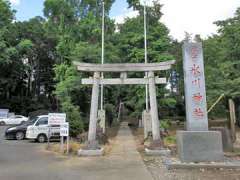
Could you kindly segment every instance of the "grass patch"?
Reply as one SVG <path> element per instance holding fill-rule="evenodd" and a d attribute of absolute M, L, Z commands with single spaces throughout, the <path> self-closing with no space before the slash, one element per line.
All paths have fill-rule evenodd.
<path fill-rule="evenodd" d="M 164 144 L 168 146 L 171 145 L 176 145 L 176 136 L 174 135 L 170 135 L 172 136 L 168 136 L 164 138 Z"/>
<path fill-rule="evenodd" d="M 78 151 L 83 145 L 75 141 L 69 141 L 69 154 L 77 155 Z M 60 150 L 60 143 L 53 143 L 55 144 L 50 144 L 49 148 L 47 149 L 50 151 L 58 153 L 63 153 Z M 64 147 L 64 153 L 62 154 L 66 154 L 67 152 L 67 146 L 65 142 Z"/>

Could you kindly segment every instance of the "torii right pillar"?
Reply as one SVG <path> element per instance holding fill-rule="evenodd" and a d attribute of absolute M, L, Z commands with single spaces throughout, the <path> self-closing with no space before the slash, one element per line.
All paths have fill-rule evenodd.
<path fill-rule="evenodd" d="M 202 43 L 193 43 L 185 42 L 183 46 L 183 59 L 185 94 L 186 116 L 186 125 L 187 131 L 177 131 L 177 147 L 179 159 L 183 162 L 208 162 L 221 161 L 223 160 L 223 156 L 222 137 L 220 131 L 208 131 L 208 123 L 207 106 L 206 99 L 205 80 L 204 73 L 203 54 Z"/>
<path fill-rule="evenodd" d="M 148 71 L 149 90 L 150 102 L 150 107 L 152 126 L 152 138 L 153 136 L 152 142 L 149 147 L 145 149 L 146 154 L 151 155 L 168 155 L 170 154 L 170 150 L 166 149 L 164 149 L 163 144 L 160 133 L 160 124 L 158 116 L 158 109 L 156 92 L 155 77 L 154 72 L 150 71 L 149 73 Z"/>

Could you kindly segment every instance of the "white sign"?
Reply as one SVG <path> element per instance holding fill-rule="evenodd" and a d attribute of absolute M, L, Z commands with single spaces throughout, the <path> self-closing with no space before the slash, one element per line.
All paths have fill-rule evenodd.
<path fill-rule="evenodd" d="M 9 109 L 0 109 L 0 118 L 7 118 L 8 117 Z"/>
<path fill-rule="evenodd" d="M 65 136 L 65 137 L 69 136 L 69 124 L 67 121 L 66 123 L 62 123 L 60 126 L 60 136 Z"/>
<path fill-rule="evenodd" d="M 8 113 L 8 117 L 14 117 L 15 115 L 15 113 Z"/>
<path fill-rule="evenodd" d="M 48 125 L 61 125 L 61 124 L 66 122 L 66 114 L 64 113 L 49 113 L 48 116 Z"/>
<path fill-rule="evenodd" d="M 154 3 L 153 0 L 140 0 L 140 4 L 143 6 L 154 7 Z"/>
<path fill-rule="evenodd" d="M 183 53 L 184 59 L 183 63 L 184 69 L 185 98 L 186 110 L 187 126 L 187 130 L 192 131 L 207 131 L 208 129 L 208 121 L 207 110 L 206 99 L 205 80 L 204 69 L 202 44 L 200 43 L 191 43 L 185 42 L 183 46 Z"/>

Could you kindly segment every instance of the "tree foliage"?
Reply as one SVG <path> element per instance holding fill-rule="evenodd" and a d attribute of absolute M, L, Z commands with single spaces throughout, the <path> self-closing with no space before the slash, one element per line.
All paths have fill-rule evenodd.
<path fill-rule="evenodd" d="M 101 52 L 102 0 L 45 0 L 43 13 L 45 17 L 36 17 L 24 22 L 15 21 L 15 11 L 11 9 L 10 3 L 4 0 L 0 0 L 0 108 L 8 108 L 17 113 L 22 113 L 26 115 L 30 112 L 40 109 L 56 112 L 66 112 L 71 128 L 71 134 L 75 136 L 84 129 L 88 122 L 91 93 L 91 87 L 81 85 L 81 77 L 89 77 L 89 73 L 80 74 L 73 65 L 73 61 L 92 63 L 101 63 Z M 240 71 L 240 9 L 238 9 L 234 17 L 223 21 L 217 21 L 218 33 L 204 40 L 199 36 L 195 36 L 194 41 L 203 41 L 204 49 L 205 69 L 208 105 L 212 104 L 223 92 L 227 98 L 233 98 L 237 106 L 240 107 Z M 184 115 L 184 89 L 182 63 L 182 43 L 169 37 L 169 31 L 165 24 L 161 22 L 162 12 L 162 5 L 156 0 L 154 7 L 147 7 L 148 62 L 159 62 L 176 59 L 177 63 L 170 71 L 157 73 L 156 76 L 167 77 L 169 89 L 162 85 L 158 86 L 157 93 L 160 117 L 176 115 Z M 138 16 L 126 19 L 124 23 L 117 25 L 108 15 L 115 0 L 107 0 L 105 4 L 105 63 L 144 63 L 144 44 L 143 9 L 138 0 L 128 0 L 129 7 L 139 12 Z M 104 101 L 111 123 L 117 113 L 120 102 L 124 102 L 126 108 L 132 116 L 141 116 L 141 112 L 145 107 L 145 86 L 104 86 Z M 227 101 L 223 101 L 212 115 L 220 114 L 227 110 Z M 129 77 L 144 77 L 144 73 L 129 73 Z M 120 77 L 115 74 L 105 74 L 105 77 Z M 185 40 L 192 40 L 191 35 L 187 33 Z"/>
<path fill-rule="evenodd" d="M 73 104 L 71 94 L 72 94 L 74 90 L 79 90 L 80 79 L 77 75 L 77 71 L 75 67 L 67 65 L 68 64 L 60 64 L 54 68 L 56 74 L 55 79 L 58 83 L 56 86 L 55 94 L 56 94 L 58 98 L 61 103 L 61 110 L 67 114 L 67 118 L 69 122 L 70 126 L 70 135 L 75 136 L 82 132 L 84 127 L 83 122 L 81 119 L 80 113 L 79 111 L 79 107 Z"/>

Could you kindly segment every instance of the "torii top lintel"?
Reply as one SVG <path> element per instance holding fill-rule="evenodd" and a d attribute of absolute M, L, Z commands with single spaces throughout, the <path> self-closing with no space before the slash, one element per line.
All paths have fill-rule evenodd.
<path fill-rule="evenodd" d="M 171 61 L 167 61 L 158 63 L 146 63 L 148 64 L 142 63 L 122 63 L 104 64 L 96 64 L 86 63 L 74 62 L 72 63 L 78 67 L 76 68 L 80 71 L 87 72 L 135 72 L 158 71 L 169 70 L 174 63 L 175 65 L 175 60 L 169 60 Z"/>

